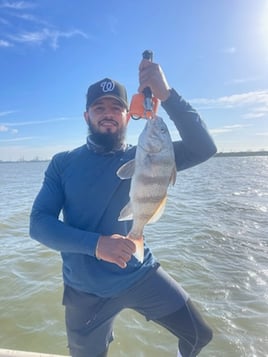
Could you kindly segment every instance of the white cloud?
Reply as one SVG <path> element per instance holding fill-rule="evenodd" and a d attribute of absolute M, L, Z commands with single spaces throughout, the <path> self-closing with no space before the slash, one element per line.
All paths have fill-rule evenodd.
<path fill-rule="evenodd" d="M 252 125 L 236 124 L 232 124 L 234 125 L 227 125 L 220 128 L 211 129 L 210 132 L 214 135 L 228 133 L 233 132 L 239 129 L 247 128 L 248 127 Z"/>
<path fill-rule="evenodd" d="M 0 132 L 7 132 L 9 130 L 7 126 L 3 125 L 0 125 Z"/>
<path fill-rule="evenodd" d="M 242 84 L 256 81 L 260 80 L 260 77 L 246 77 L 242 78 L 235 78 L 229 81 L 225 82 L 225 85 L 231 85 Z"/>
<path fill-rule="evenodd" d="M 235 94 L 214 99 L 206 98 L 196 98 L 191 100 L 191 102 L 199 105 L 214 108 L 224 107 L 227 108 L 233 108 L 235 107 L 256 104 L 268 105 L 268 90 L 263 90 L 259 91 L 254 91 L 245 93 Z"/>
<path fill-rule="evenodd" d="M 8 110 L 10 111 L 6 111 L 0 112 L 0 117 L 3 116 L 4 116 L 18 112 L 14 110 Z"/>
<path fill-rule="evenodd" d="M 256 119 L 265 117 L 267 115 L 268 111 L 266 109 L 266 112 L 250 112 L 243 115 L 241 116 L 245 119 Z"/>
<path fill-rule="evenodd" d="M 268 138 L 268 132 L 264 132 L 260 133 L 256 133 L 257 136 L 267 136 Z"/>
<path fill-rule="evenodd" d="M 34 7 L 36 6 L 33 3 L 25 1 L 3 1 L 1 5 L 0 3 L 0 8 L 5 8 L 17 10 L 21 10 Z"/>
<path fill-rule="evenodd" d="M 88 39 L 88 35 L 84 32 L 78 29 L 64 30 L 60 30 L 45 20 L 38 18 L 32 13 L 25 13 L 23 10 L 32 8 L 36 6 L 34 3 L 25 1 L 4 1 L 0 6 L 0 7 L 13 10 L 12 11 L 8 11 L 1 16 L 1 24 L 7 24 L 10 26 L 6 26 L 5 31 L 2 30 L 1 34 L 2 38 L 0 41 L 0 47 L 9 47 L 16 44 L 32 45 L 39 46 L 47 44 L 54 49 L 58 49 L 60 39 L 69 39 L 75 36 L 79 36 Z M 17 18 L 24 20 L 24 28 L 18 30 L 16 26 L 17 22 Z"/>
<path fill-rule="evenodd" d="M 33 137 L 20 137 L 16 138 L 2 139 L 1 138 L 0 143 L 14 142 L 27 141 L 34 139 L 33 138 Z"/>
<path fill-rule="evenodd" d="M 221 134 L 228 133 L 232 130 L 230 130 L 226 128 L 219 128 L 215 129 L 211 129 L 210 132 L 212 135 L 216 135 Z"/>
<path fill-rule="evenodd" d="M 262 109 L 265 114 L 268 110 L 268 90 L 261 90 L 259 91 L 253 91 L 244 93 L 229 95 L 231 96 L 223 96 L 215 99 L 211 98 L 196 98 L 191 100 L 191 103 L 201 108 L 206 109 L 229 109 L 241 107 L 252 107 L 254 112 L 261 113 L 260 108 Z M 260 117 L 260 115 L 257 116 Z"/>
<path fill-rule="evenodd" d="M 0 40 L 0 47 L 10 47 L 13 45 L 11 43 L 5 40 Z"/>
<path fill-rule="evenodd" d="M 5 125 L 9 127 L 12 127 L 17 126 L 15 127 L 22 126 L 34 125 L 45 124 L 50 123 L 64 121 L 75 120 L 78 118 L 76 117 L 57 117 L 59 118 L 55 118 L 43 120 L 28 121 L 20 122 L 15 122 L 17 123 L 10 122 L 2 123 Z"/>
<path fill-rule="evenodd" d="M 79 30 L 75 30 L 63 32 L 62 31 L 54 30 L 46 28 L 43 28 L 43 29 L 39 31 L 29 32 L 25 32 L 15 35 L 9 35 L 9 38 L 15 42 L 36 45 L 41 45 L 46 42 L 53 48 L 56 49 L 58 48 L 58 43 L 60 38 L 70 38 L 74 36 L 81 36 L 87 39 L 87 35 L 83 32 Z"/>
<path fill-rule="evenodd" d="M 31 14 L 18 12 L 16 13 L 14 13 L 13 16 L 15 16 L 15 17 L 25 21 L 25 23 L 29 22 L 34 23 L 39 25 L 50 26 L 48 22 L 41 19 Z"/>
<path fill-rule="evenodd" d="M 38 125 L 63 121 L 68 121 L 70 120 L 77 119 L 77 117 L 57 117 L 59 118 L 55 118 L 46 120 L 30 121 L 18 122 L 12 123 L 14 122 L 9 122 L 1 123 L 0 126 L 0 133 L 7 132 L 12 134 L 13 135 L 19 134 L 19 130 L 16 128 L 22 126 L 34 125 Z M 13 141 L 28 140 L 32 138 L 28 137 L 26 139 L 24 138 L 15 138 L 17 139 L 12 138 L 6 139 L 2 139 L 1 142 L 6 141 Z M 12 113 L 12 111 L 8 112 L 9 111 L 0 113 L 0 117 L 2 113 L 2 115 L 6 115 L 7 114 Z"/>
<path fill-rule="evenodd" d="M 6 132 L 10 132 L 12 135 L 13 133 L 13 135 L 18 133 L 18 129 L 10 129 L 10 128 L 9 126 L 0 124 L 0 133 Z"/>
<path fill-rule="evenodd" d="M 252 125 L 238 124 L 231 124 L 233 125 L 229 125 L 223 126 L 226 128 L 231 130 L 234 129 L 238 129 L 251 126 Z"/>

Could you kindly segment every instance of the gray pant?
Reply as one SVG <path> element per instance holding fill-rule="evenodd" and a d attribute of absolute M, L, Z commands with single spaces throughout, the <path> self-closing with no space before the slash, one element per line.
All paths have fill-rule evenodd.
<path fill-rule="evenodd" d="M 206 345 L 212 337 L 212 333 L 210 329 L 205 323 L 192 304 L 188 299 L 188 296 L 178 283 L 165 272 L 160 266 L 153 268 L 145 277 L 119 296 L 110 298 L 102 298 L 94 295 L 81 292 L 75 290 L 65 285 L 63 301 L 65 308 L 66 326 L 70 353 L 72 357 L 89 357 L 105 356 L 105 351 L 108 351 L 109 344 L 113 339 L 113 324 L 116 317 L 123 309 L 128 308 L 132 309 L 142 314 L 147 320 L 151 320 L 163 326 L 179 338 L 179 346 L 182 356 L 194 356 L 201 350 L 202 346 Z"/>

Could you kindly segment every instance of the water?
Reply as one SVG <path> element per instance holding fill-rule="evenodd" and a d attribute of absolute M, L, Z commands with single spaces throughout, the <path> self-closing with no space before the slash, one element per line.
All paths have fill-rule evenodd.
<path fill-rule="evenodd" d="M 200 355 L 214 357 L 257 357 L 268 356 L 268 170 L 268 157 L 225 158 L 214 158 L 199 166 L 178 174 L 176 186 L 170 189 L 167 207 L 164 215 L 159 222 L 146 228 L 147 239 L 165 269 L 181 283 L 195 301 L 214 331 L 214 339 Z M 64 311 L 61 305 L 62 286 L 61 273 L 61 263 L 59 255 L 34 241 L 28 238 L 28 217 L 32 202 L 40 186 L 47 163 L 41 162 L 0 164 L 0 343 L 0 347 L 48 353 L 67 354 L 64 320 Z M 109 357 L 155 357 L 176 356 L 177 340 L 165 330 L 145 320 L 133 311 L 125 310 L 116 321 L 115 330 L 115 340 L 111 345 Z"/>

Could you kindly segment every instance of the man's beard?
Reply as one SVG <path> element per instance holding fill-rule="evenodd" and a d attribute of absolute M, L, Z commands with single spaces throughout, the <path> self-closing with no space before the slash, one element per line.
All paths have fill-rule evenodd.
<path fill-rule="evenodd" d="M 126 127 L 119 128 L 115 133 L 109 132 L 104 133 L 100 132 L 89 120 L 88 125 L 88 131 L 90 139 L 93 142 L 97 145 L 102 147 L 106 153 L 115 150 L 120 150 L 124 144 L 125 143 L 126 131 Z"/>

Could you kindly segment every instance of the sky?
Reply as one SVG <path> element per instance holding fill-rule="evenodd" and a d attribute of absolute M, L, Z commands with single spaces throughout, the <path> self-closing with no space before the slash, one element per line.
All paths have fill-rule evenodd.
<path fill-rule="evenodd" d="M 105 0 L 101 1 L 75 0 L 29 0 L 24 1 L 0 0 L 0 161 L 50 159 L 56 152 L 73 149 L 84 144 L 87 136 L 87 127 L 83 117 L 87 87 L 91 84 L 106 77 L 112 78 L 127 86 L 129 101 L 138 90 L 138 67 L 145 49 L 153 50 L 154 62 L 160 64 L 170 85 L 197 110 L 206 124 L 220 152 L 268 150 L 268 0 Z M 129 143 L 135 144 L 145 122 L 132 120 L 129 125 L 127 138 Z M 180 139 L 166 113 L 160 108 L 159 113 L 167 123 L 173 139 Z"/>

